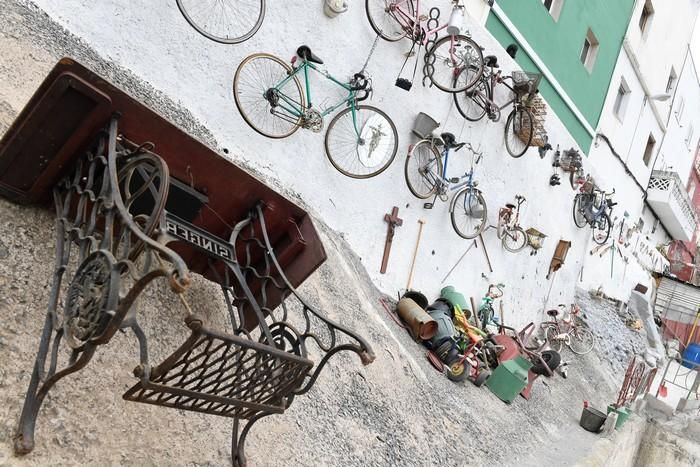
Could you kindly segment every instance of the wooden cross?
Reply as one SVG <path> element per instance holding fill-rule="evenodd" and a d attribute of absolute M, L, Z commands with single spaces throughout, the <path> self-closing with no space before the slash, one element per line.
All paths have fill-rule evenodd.
<path fill-rule="evenodd" d="M 399 208 L 395 206 L 392 209 L 391 215 L 387 214 L 384 215 L 384 221 L 388 223 L 388 229 L 380 271 L 382 274 L 386 273 L 390 251 L 395 231 L 396 226 L 402 226 L 403 220 L 398 217 Z"/>

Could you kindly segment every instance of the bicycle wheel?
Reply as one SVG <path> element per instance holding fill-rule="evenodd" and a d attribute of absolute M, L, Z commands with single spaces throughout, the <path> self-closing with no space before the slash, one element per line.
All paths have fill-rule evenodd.
<path fill-rule="evenodd" d="M 517 226 L 515 227 L 506 229 L 505 235 L 503 236 L 502 241 L 503 247 L 508 251 L 514 253 L 519 252 L 527 246 L 527 235 L 521 227 Z"/>
<path fill-rule="evenodd" d="M 454 93 L 465 91 L 475 85 L 483 74 L 483 56 L 480 46 L 469 37 L 461 35 L 446 36 L 439 40 L 435 44 L 427 54 L 426 58 L 429 68 L 429 76 L 432 83 L 442 91 Z"/>
<path fill-rule="evenodd" d="M 279 58 L 269 54 L 260 53 L 251 55 L 244 59 L 237 69 L 234 77 L 233 90 L 236 105 L 244 120 L 257 132 L 267 137 L 274 138 L 284 138 L 290 136 L 300 127 L 302 120 L 302 115 L 295 115 L 304 111 L 304 99 L 301 84 L 296 76 L 280 85 L 292 72 L 292 68 Z M 291 101 L 299 109 L 292 109 Z"/>
<path fill-rule="evenodd" d="M 503 239 L 505 235 L 507 230 L 507 226 L 510 221 L 510 212 L 503 212 L 503 208 L 499 214 L 499 218 L 497 226 L 496 234 L 498 239 Z"/>
<path fill-rule="evenodd" d="M 396 8 L 400 8 L 413 16 L 414 12 L 413 0 L 404 1 L 402 2 L 394 0 L 365 0 L 365 6 L 366 14 L 372 28 L 379 36 L 388 41 L 397 41 L 405 37 L 408 32 L 397 18 Z"/>
<path fill-rule="evenodd" d="M 457 193 L 453 199 L 450 209 L 450 214 L 452 225 L 456 233 L 461 237 L 467 239 L 471 239 L 475 238 L 483 232 L 487 223 L 487 207 L 484 199 L 480 192 L 467 185 Z"/>
<path fill-rule="evenodd" d="M 177 0 L 177 6 L 188 23 L 198 32 L 209 39 L 224 44 L 234 44 L 242 42 L 253 36 L 261 26 L 265 15 L 265 0 Z"/>
<path fill-rule="evenodd" d="M 459 113 L 466 119 L 470 121 L 479 121 L 486 115 L 489 105 L 488 100 L 492 98 L 487 78 L 482 75 L 473 87 L 463 92 L 453 94 L 453 98 Z M 459 76 L 454 79 L 457 81 Z"/>
<path fill-rule="evenodd" d="M 573 207 L 573 216 L 574 222 L 577 227 L 581 228 L 585 227 L 588 223 L 584 215 L 583 207 L 584 199 L 585 195 L 580 193 L 575 196 Z"/>
<path fill-rule="evenodd" d="M 517 158 L 525 154 L 532 140 L 534 128 L 533 118 L 528 108 L 518 106 L 509 114 L 504 131 L 504 138 L 507 151 L 512 157 Z"/>
<path fill-rule="evenodd" d="M 587 328 L 576 326 L 571 329 L 569 333 L 570 339 L 568 345 L 572 352 L 579 355 L 583 355 L 591 352 L 595 344 L 595 337 L 591 331 Z"/>
<path fill-rule="evenodd" d="M 409 189 L 414 196 L 420 199 L 426 199 L 434 194 L 438 186 L 438 180 L 442 179 L 443 169 L 440 153 L 431 140 L 422 140 L 414 146 L 412 151 L 408 154 L 405 162 L 404 173 L 406 182 Z"/>
<path fill-rule="evenodd" d="M 562 340 L 558 338 L 560 333 L 558 327 L 550 323 L 545 329 L 545 337 L 551 349 L 556 351 L 561 352 L 563 345 Z"/>
<path fill-rule="evenodd" d="M 398 146 L 398 136 L 396 128 L 392 120 L 382 111 L 374 107 L 366 105 L 355 105 L 347 108 L 337 114 L 329 124 L 325 137 L 325 151 L 330 162 L 342 174 L 352 178 L 361 179 L 373 177 L 384 171 L 395 158 Z"/>
<path fill-rule="evenodd" d="M 605 212 L 595 221 L 593 229 L 593 239 L 596 244 L 602 245 L 606 243 L 610 235 L 611 230 L 612 226 L 608 214 Z"/>

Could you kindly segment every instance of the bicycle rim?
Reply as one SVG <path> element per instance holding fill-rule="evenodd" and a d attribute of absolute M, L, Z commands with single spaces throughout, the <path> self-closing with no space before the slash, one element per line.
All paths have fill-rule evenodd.
<path fill-rule="evenodd" d="M 292 68 L 280 59 L 268 54 L 254 54 L 244 59 L 236 71 L 234 79 L 233 90 L 236 105 L 245 121 L 258 133 L 271 138 L 284 138 L 289 136 L 299 128 L 302 118 L 287 111 L 280 104 L 289 105 L 286 99 L 295 103 L 295 107 L 304 110 L 304 101 L 301 84 L 296 76 L 291 79 L 282 87 L 277 86 L 292 72 Z M 278 105 L 274 105 L 264 96 L 273 89 L 277 89 L 276 93 L 279 97 Z"/>
<path fill-rule="evenodd" d="M 347 108 L 337 114 L 328 126 L 325 138 L 325 148 L 328 159 L 337 170 L 348 177 L 361 179 L 375 176 L 386 170 L 395 157 L 398 146 L 398 135 L 393 121 L 382 111 L 371 106 L 361 105 L 355 107 L 355 116 L 356 126 L 353 120 L 352 107 Z"/>
<path fill-rule="evenodd" d="M 471 38 L 461 35 L 442 37 L 433 47 L 428 54 L 427 61 L 429 68 L 429 76 L 434 85 L 443 91 L 453 93 L 465 91 L 476 84 L 483 73 L 483 57 L 481 49 Z"/>
<path fill-rule="evenodd" d="M 563 344 L 561 340 L 557 338 L 560 333 L 557 327 L 553 325 L 551 325 L 545 328 L 545 337 L 551 349 L 558 352 L 561 352 Z"/>
<path fill-rule="evenodd" d="M 390 7 L 398 3 L 394 0 L 365 0 L 365 7 L 366 15 L 373 30 L 385 40 L 390 41 L 397 41 L 405 37 L 407 32 L 397 18 L 396 13 L 390 11 Z M 399 5 L 413 15 L 413 2 L 412 0 L 402 3 Z"/>
<path fill-rule="evenodd" d="M 265 15 L 265 0 L 177 0 L 177 5 L 185 19 L 197 32 L 211 40 L 225 44 L 234 44 L 242 42 L 253 36 L 261 26 Z"/>
<path fill-rule="evenodd" d="M 473 87 L 463 92 L 453 93 L 453 98 L 458 111 L 464 118 L 470 121 L 479 121 L 486 115 L 488 106 L 487 99 L 490 93 L 488 91 L 488 84 L 486 79 L 483 75 Z M 458 80 L 459 76 L 454 79 Z"/>
<path fill-rule="evenodd" d="M 509 114 L 504 131 L 504 140 L 508 152 L 512 157 L 517 158 L 523 156 L 530 145 L 532 139 L 534 126 L 532 116 L 528 109 L 521 107 L 517 107 Z"/>
<path fill-rule="evenodd" d="M 480 193 L 467 187 L 456 194 L 451 207 L 450 215 L 452 224 L 456 233 L 463 238 L 467 239 L 471 239 L 475 238 L 482 233 L 486 226 L 487 214 L 487 207 L 483 197 Z"/>
<path fill-rule="evenodd" d="M 583 194 L 577 194 L 574 201 L 573 208 L 573 216 L 574 222 L 577 227 L 582 228 L 587 225 L 587 221 L 583 213 Z"/>
<path fill-rule="evenodd" d="M 595 337 L 589 329 L 576 326 L 569 332 L 570 340 L 568 345 L 572 352 L 579 355 L 584 355 L 592 351 L 595 344 Z"/>
<path fill-rule="evenodd" d="M 593 231 L 593 239 L 596 244 L 602 245 L 606 243 L 609 238 L 611 229 L 611 223 L 609 217 L 607 213 L 602 213 L 600 218 L 595 221 Z M 616 246 L 613 245 L 613 251 Z"/>
<path fill-rule="evenodd" d="M 516 253 L 520 251 L 526 247 L 527 243 L 527 235 L 521 227 L 516 227 L 511 229 L 506 229 L 505 235 L 503 236 L 502 241 L 503 246 L 508 252 Z"/>
<path fill-rule="evenodd" d="M 404 173 L 406 182 L 409 189 L 414 196 L 420 199 L 426 199 L 433 195 L 437 188 L 437 182 L 442 176 L 442 165 L 440 153 L 430 140 L 422 140 L 414 146 L 413 150 L 408 154 L 405 162 Z"/>

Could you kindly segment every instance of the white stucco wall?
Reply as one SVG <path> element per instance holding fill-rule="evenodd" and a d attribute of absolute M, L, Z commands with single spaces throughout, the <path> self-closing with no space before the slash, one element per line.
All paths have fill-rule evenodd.
<path fill-rule="evenodd" d="M 447 94 L 420 86 L 418 78 L 409 94 L 393 85 L 409 44 L 380 42 L 368 70 L 374 80 L 375 95 L 371 103 L 385 110 L 395 121 L 400 138 L 399 152 L 393 165 L 381 176 L 363 181 L 349 179 L 336 172 L 326 160 L 323 149 L 323 135 L 301 130 L 287 140 L 270 140 L 256 134 L 241 120 L 232 98 L 232 77 L 239 62 L 250 53 L 266 51 L 289 60 L 299 45 L 308 43 L 336 77 L 349 76 L 360 69 L 375 37 L 367 21 L 362 2 L 352 2 L 348 12 L 332 20 L 322 15 L 322 1 L 294 0 L 270 3 L 262 29 L 250 40 L 234 47 L 216 44 L 198 35 L 182 18 L 173 1 L 132 2 L 127 9 L 122 1 L 104 0 L 98 5 L 88 0 L 37 0 L 37 4 L 71 31 L 91 44 L 98 52 L 129 69 L 192 111 L 212 132 L 234 161 L 247 163 L 274 182 L 298 193 L 311 210 L 346 237 L 379 287 L 391 295 L 405 287 L 418 230 L 417 219 L 426 219 L 413 286 L 434 298 L 443 285 L 451 284 L 468 295 L 481 298 L 490 281 L 507 283 L 505 299 L 506 323 L 519 325 L 542 317 L 542 308 L 573 300 L 574 284 L 579 284 L 581 266 L 591 247 L 590 230 L 576 228 L 571 218 L 573 194 L 565 178 L 559 187 L 550 187 L 551 153 L 542 161 L 534 148 L 519 160 L 509 157 L 502 142 L 505 114 L 501 123 L 482 122 L 471 124 L 460 117 Z M 528 198 L 520 219 L 524 228 L 533 227 L 549 235 L 537 256 L 506 253 L 501 247 L 492 229 L 484 234 L 485 241 L 495 272 L 489 273 L 481 249 L 472 249 L 445 284 L 439 282 L 471 243 L 455 235 L 450 224 L 447 203 L 439 203 L 431 212 L 422 209 L 423 202 L 412 197 L 404 182 L 403 167 L 414 117 L 421 110 L 443 123 L 443 128 L 485 150 L 485 156 L 476 173 L 488 205 L 490 222 L 495 224 L 498 208 L 520 193 Z M 387 275 L 378 274 L 387 229 L 382 216 L 398 205 L 405 224 L 396 232 Z M 469 19 L 471 35 L 490 53 L 496 54 L 507 74 L 515 65 L 488 32 Z M 565 265 L 550 282 L 545 278 L 554 249 L 560 238 L 573 242 Z M 550 139 L 565 149 L 576 144 L 551 111 L 546 121 Z M 451 174 L 463 173 L 468 167 L 464 151 L 449 161 Z M 613 166 L 588 164 L 587 169 L 600 178 Z M 605 264 L 584 270 L 603 279 Z M 447 2 L 439 2 L 447 16 Z"/>

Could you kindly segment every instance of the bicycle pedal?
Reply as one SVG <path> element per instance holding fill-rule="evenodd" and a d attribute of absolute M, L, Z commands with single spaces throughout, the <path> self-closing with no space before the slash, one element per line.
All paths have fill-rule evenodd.
<path fill-rule="evenodd" d="M 424 203 L 423 207 L 425 208 L 423 209 L 432 209 L 434 205 L 433 203 Z"/>
<path fill-rule="evenodd" d="M 459 179 L 458 177 L 454 177 L 449 179 L 450 183 L 456 184 L 454 183 L 459 183 Z"/>

